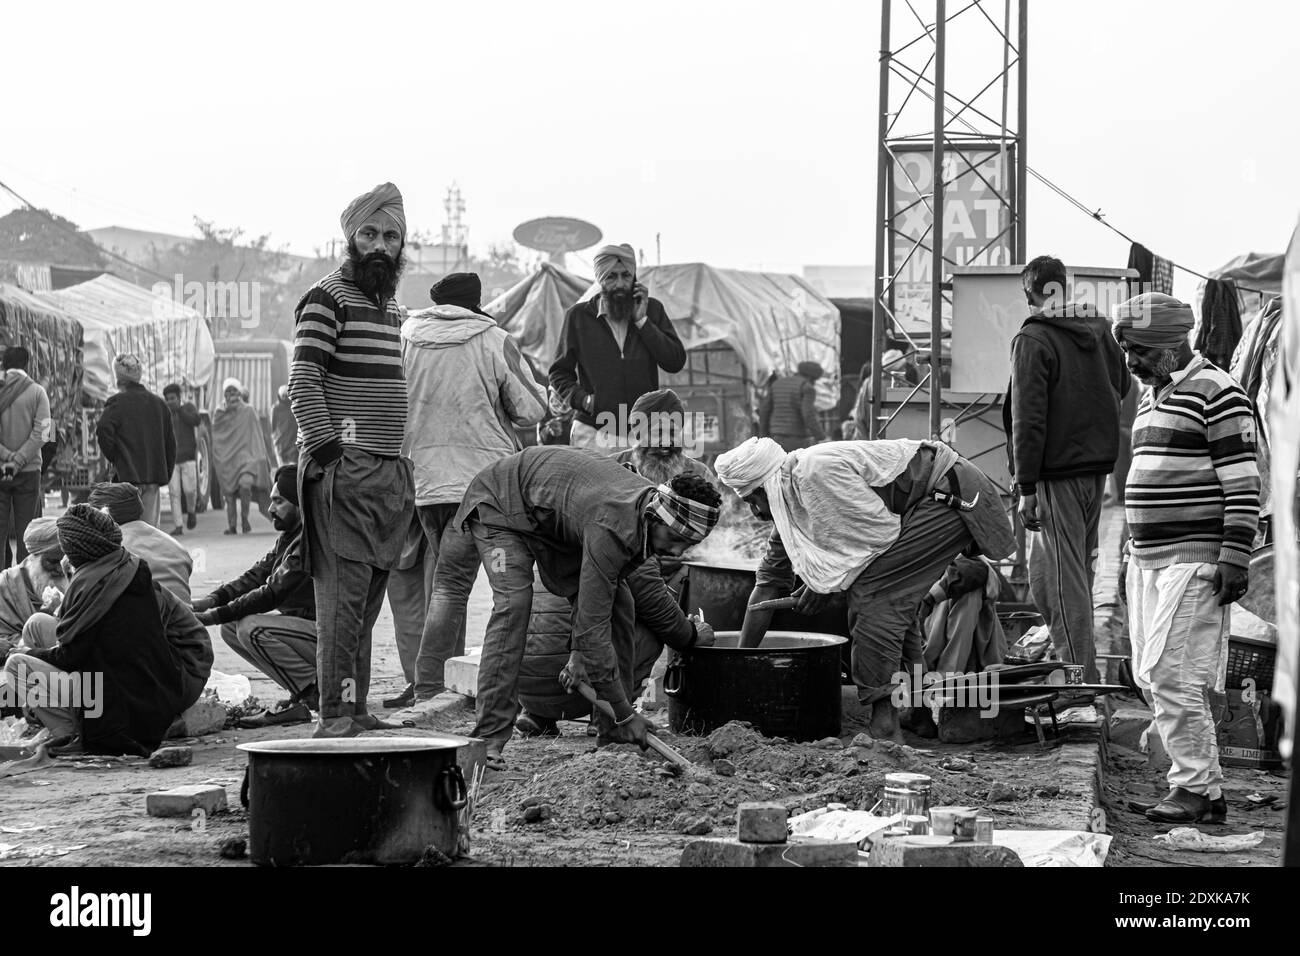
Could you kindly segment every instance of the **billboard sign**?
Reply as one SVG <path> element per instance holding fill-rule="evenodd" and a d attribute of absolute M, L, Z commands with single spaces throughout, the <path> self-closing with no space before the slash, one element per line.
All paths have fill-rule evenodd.
<path fill-rule="evenodd" d="M 546 217 L 528 221 L 517 226 L 513 233 L 514 240 L 524 247 L 556 255 L 577 251 L 596 245 L 603 238 L 600 229 L 590 223 L 577 219 L 562 217 Z"/>
<path fill-rule="evenodd" d="M 1002 199 L 1011 193 L 1000 150 L 996 147 L 960 148 L 949 145 L 943 158 L 943 208 L 945 276 L 953 266 L 1009 266 L 1013 253 L 1010 209 Z M 929 145 L 893 146 L 897 161 L 891 166 L 891 208 L 890 255 L 895 281 L 893 287 L 893 308 L 898 326 L 912 336 L 928 339 L 931 327 L 932 256 L 930 249 L 932 221 L 930 203 L 933 187 L 932 149 Z M 951 306 L 945 303 L 943 317 L 944 330 L 951 330 Z M 1014 149 L 1006 149 L 1006 166 L 1014 168 Z"/>

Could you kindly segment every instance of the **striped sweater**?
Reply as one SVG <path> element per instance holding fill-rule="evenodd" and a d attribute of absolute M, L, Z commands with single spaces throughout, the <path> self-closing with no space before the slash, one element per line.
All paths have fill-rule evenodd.
<path fill-rule="evenodd" d="M 1125 493 L 1126 514 L 1132 541 L 1132 559 L 1139 568 L 1160 568 L 1176 563 L 1225 563 L 1247 567 L 1259 519 L 1261 481 L 1256 459 L 1257 419 L 1250 399 L 1228 374 L 1197 354 L 1181 375 L 1157 394 L 1151 389 L 1143 396 L 1133 430 L 1133 456 Z"/>
<path fill-rule="evenodd" d="M 407 396 L 400 341 L 401 316 L 396 300 L 388 300 L 382 309 L 351 281 L 347 264 L 319 281 L 303 297 L 296 308 L 294 350 L 289 385 L 290 400 L 299 430 L 299 442 L 318 462 L 327 463 L 340 456 L 344 444 L 354 445 L 372 454 L 393 457 L 401 453 L 407 414 Z"/>

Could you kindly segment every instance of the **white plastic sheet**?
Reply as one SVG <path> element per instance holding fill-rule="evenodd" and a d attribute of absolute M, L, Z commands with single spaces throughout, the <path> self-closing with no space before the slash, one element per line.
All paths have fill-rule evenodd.
<path fill-rule="evenodd" d="M 1007 847 L 1017 853 L 1025 867 L 1103 867 L 1111 839 L 1110 835 L 1081 831 L 1059 830 L 995 830 L 992 839 L 993 844 Z"/>
<path fill-rule="evenodd" d="M 204 693 L 213 693 L 222 702 L 228 704 L 242 704 L 252 693 L 251 683 L 245 675 L 228 675 L 213 669 L 204 688 Z"/>

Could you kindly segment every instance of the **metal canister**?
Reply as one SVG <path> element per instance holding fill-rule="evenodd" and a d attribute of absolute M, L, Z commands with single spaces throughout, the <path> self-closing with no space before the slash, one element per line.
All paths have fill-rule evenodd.
<path fill-rule="evenodd" d="M 974 811 L 969 811 L 956 814 L 953 823 L 953 832 L 954 842 L 975 842 L 978 814 Z"/>
<path fill-rule="evenodd" d="M 975 821 L 974 842 L 979 843 L 988 844 L 992 843 L 994 821 L 992 817 L 984 816 L 978 816 Z"/>
<path fill-rule="evenodd" d="M 904 772 L 886 774 L 881 811 L 884 816 L 900 815 L 904 817 L 918 815 L 924 816 L 928 813 L 931 787 L 931 778 L 923 774 Z"/>
<path fill-rule="evenodd" d="M 914 835 L 927 835 L 929 832 L 929 820 L 927 816 L 923 815 L 909 815 L 904 817 L 902 826 Z"/>

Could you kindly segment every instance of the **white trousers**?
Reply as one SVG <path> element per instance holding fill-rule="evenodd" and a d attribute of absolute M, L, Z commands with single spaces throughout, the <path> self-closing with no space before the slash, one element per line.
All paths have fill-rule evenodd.
<path fill-rule="evenodd" d="M 1200 795 L 1215 798 L 1220 795 L 1223 777 L 1219 762 L 1214 721 L 1207 693 L 1212 689 L 1221 689 L 1226 662 L 1228 607 L 1221 607 L 1213 590 L 1215 564 L 1181 564 L 1146 570 L 1130 565 L 1126 583 L 1129 606 L 1133 672 L 1140 687 L 1151 691 L 1155 724 L 1172 764 L 1168 777 L 1170 787 L 1181 787 Z"/>

